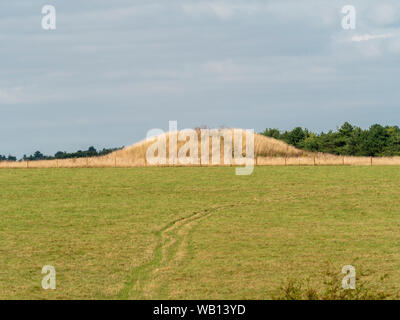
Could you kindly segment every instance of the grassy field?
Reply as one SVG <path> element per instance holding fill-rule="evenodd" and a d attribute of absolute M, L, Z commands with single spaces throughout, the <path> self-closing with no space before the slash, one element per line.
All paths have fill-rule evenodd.
<path fill-rule="evenodd" d="M 233 167 L 197 168 L 34 169 L 0 170 L 0 299 L 169 299 L 266 299 L 279 296 L 282 287 L 292 279 L 308 282 L 310 286 L 323 290 L 328 267 L 340 277 L 343 265 L 354 264 L 360 280 L 395 297 L 400 287 L 400 167 L 327 167 L 256 167 L 252 176 L 235 176 Z M 41 269 L 44 265 L 53 265 L 57 272 L 57 290 L 43 290 Z"/>

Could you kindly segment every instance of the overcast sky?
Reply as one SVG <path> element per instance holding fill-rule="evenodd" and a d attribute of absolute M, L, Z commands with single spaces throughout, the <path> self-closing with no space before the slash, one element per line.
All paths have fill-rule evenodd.
<path fill-rule="evenodd" d="M 311 0 L 237 1 L 168 0 L 146 1 L 125 0 L 35 1 L 20 0 L 0 2 L 0 154 L 21 156 L 38 150 L 51 155 L 58 151 L 74 151 L 89 147 L 113 147 L 131 144 L 145 137 L 148 130 L 155 128 L 167 129 L 169 120 L 177 120 L 180 129 L 206 125 L 212 127 L 226 126 L 248 128 L 260 131 L 270 126 L 288 130 L 300 125 L 317 131 L 334 129 L 346 120 L 366 128 L 374 123 L 400 125 L 400 4 L 398 0 L 362 1 Z M 357 25 L 355 30 L 344 30 L 341 25 L 341 6 L 350 4 L 357 8 Z M 54 5 L 57 11 L 57 30 L 46 30 L 41 27 L 42 5 Z"/>

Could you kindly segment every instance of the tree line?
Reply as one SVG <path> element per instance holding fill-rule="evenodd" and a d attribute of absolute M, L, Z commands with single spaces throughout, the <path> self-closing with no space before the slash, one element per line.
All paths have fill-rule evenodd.
<path fill-rule="evenodd" d="M 400 156 L 400 128 L 397 126 L 383 126 L 379 124 L 374 124 L 367 129 L 363 129 L 346 122 L 343 125 L 335 130 L 331 130 L 327 132 L 316 133 L 298 126 L 291 131 L 282 131 L 272 128 L 267 128 L 262 134 L 266 136 L 281 140 L 300 149 L 315 152 L 320 152 L 338 155 L 361 156 Z"/>
<path fill-rule="evenodd" d="M 116 148 L 108 148 L 110 149 L 103 148 L 102 150 L 98 150 L 92 146 L 88 148 L 89 149 L 84 151 L 80 150 L 76 152 L 69 153 L 67 152 L 59 151 L 53 156 L 44 155 L 41 151 L 37 151 L 32 155 L 24 155 L 19 161 L 26 161 L 49 160 L 60 159 L 81 158 L 103 156 L 118 150 L 122 149 L 124 147 Z M 0 161 L 17 161 L 17 157 L 9 155 L 9 156 L 0 155 Z"/>
<path fill-rule="evenodd" d="M 397 126 L 383 126 L 379 124 L 374 124 L 366 130 L 346 122 L 340 128 L 326 132 L 316 133 L 305 128 L 297 127 L 290 131 L 281 131 L 275 128 L 268 128 L 260 134 L 280 140 L 281 140 L 300 149 L 313 152 L 320 152 L 338 155 L 361 156 L 400 156 L 400 128 Z M 93 157 L 106 155 L 122 148 L 116 148 L 97 150 L 92 146 L 87 150 L 70 153 L 59 151 L 53 156 L 44 155 L 40 151 L 36 151 L 33 155 L 25 155 L 19 161 L 27 161 L 76 158 Z M 10 155 L 8 156 L 0 155 L 0 161 L 18 161 L 15 156 Z"/>

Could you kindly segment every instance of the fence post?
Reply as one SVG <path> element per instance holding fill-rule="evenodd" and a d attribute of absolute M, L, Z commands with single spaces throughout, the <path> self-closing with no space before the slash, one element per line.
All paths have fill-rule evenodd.
<path fill-rule="evenodd" d="M 27 160 L 27 168 L 29 168 L 29 160 Z"/>
<path fill-rule="evenodd" d="M 345 157 L 343 155 L 342 161 L 342 165 L 346 164 L 344 163 Z"/>
<path fill-rule="evenodd" d="M 313 157 L 314 167 L 316 164 L 316 157 L 315 156 Z"/>
<path fill-rule="evenodd" d="M 56 163 L 58 169 L 59 167 L 59 160 L 57 158 Z"/>
<path fill-rule="evenodd" d="M 373 157 L 371 155 L 370 159 L 371 167 L 373 164 Z"/>

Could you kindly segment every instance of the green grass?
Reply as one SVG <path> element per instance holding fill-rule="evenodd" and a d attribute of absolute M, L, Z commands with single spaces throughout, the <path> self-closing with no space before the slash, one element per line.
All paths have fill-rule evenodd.
<path fill-rule="evenodd" d="M 252 176 L 235 176 L 234 168 L 173 168 L 0 170 L 0 299 L 265 299 L 279 297 L 282 288 L 293 279 L 306 282 L 315 290 L 326 291 L 327 263 L 340 280 L 342 266 L 351 264 L 356 267 L 358 277 L 372 288 L 381 290 L 391 297 L 396 297 L 400 287 L 400 167 L 336 167 L 256 167 Z M 41 270 L 44 265 L 53 265 L 57 272 L 57 290 L 46 290 L 41 289 Z"/>

